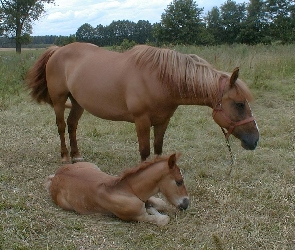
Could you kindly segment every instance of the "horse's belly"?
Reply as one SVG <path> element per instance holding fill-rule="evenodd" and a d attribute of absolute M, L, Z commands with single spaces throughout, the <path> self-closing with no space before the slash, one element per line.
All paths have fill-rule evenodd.
<path fill-rule="evenodd" d="M 121 121 L 134 122 L 133 116 L 126 110 L 114 109 L 114 107 L 107 109 L 109 110 L 101 109 L 97 109 L 90 107 L 84 109 L 88 111 L 88 112 L 97 117 L 108 120 L 117 121 Z"/>
<path fill-rule="evenodd" d="M 146 77 L 136 71 L 129 71 L 129 74 L 123 74 L 121 69 L 114 72 L 104 72 L 104 77 L 96 78 L 84 75 L 79 71 L 75 72 L 75 77 L 68 79 L 67 85 L 72 95 L 79 104 L 86 110 L 93 115 L 104 119 L 116 121 L 125 121 L 134 123 L 136 118 L 145 116 L 149 118 L 152 125 L 165 122 L 166 119 L 170 117 L 171 109 L 175 110 L 175 105 L 170 106 L 168 101 L 172 98 L 160 87 L 155 76 Z M 101 69 L 97 68 L 95 70 L 98 76 L 103 75 Z"/>
<path fill-rule="evenodd" d="M 75 99 L 79 104 L 82 107 L 94 116 L 109 120 L 134 122 L 133 115 L 129 111 L 127 107 L 126 102 L 123 96 L 118 93 L 108 93 L 108 90 L 101 90 L 98 88 L 92 91 L 86 90 L 82 91 L 72 92 L 72 94 Z"/>

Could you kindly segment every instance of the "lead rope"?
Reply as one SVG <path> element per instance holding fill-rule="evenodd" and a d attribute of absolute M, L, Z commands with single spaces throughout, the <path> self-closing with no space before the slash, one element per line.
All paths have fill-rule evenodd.
<path fill-rule="evenodd" d="M 230 145 L 229 140 L 227 136 L 227 134 L 224 129 L 225 128 L 220 127 L 225 137 L 226 142 L 231 158 L 230 168 L 228 174 L 228 176 L 230 176 L 234 165 L 235 163 L 234 158 L 234 154 L 233 156 L 232 150 Z"/>

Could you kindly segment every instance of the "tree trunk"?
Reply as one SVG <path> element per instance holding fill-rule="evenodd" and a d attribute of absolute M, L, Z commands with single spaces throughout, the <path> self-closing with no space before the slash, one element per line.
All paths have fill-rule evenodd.
<path fill-rule="evenodd" d="M 21 22 L 18 16 L 16 19 L 16 34 L 15 38 L 16 44 L 16 53 L 20 54 L 21 52 L 21 37 L 22 27 Z"/>
<path fill-rule="evenodd" d="M 16 39 L 16 53 L 21 54 L 21 43 L 17 41 L 19 39 Z"/>

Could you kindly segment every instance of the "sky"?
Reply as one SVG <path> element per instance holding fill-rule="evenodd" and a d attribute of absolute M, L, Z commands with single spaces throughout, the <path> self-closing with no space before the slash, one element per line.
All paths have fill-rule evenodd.
<path fill-rule="evenodd" d="M 90 24 L 93 28 L 100 24 L 105 26 L 110 24 L 112 21 L 125 20 L 136 22 L 139 20 L 147 20 L 152 24 L 161 21 L 161 15 L 172 1 L 173 0 L 107 0 L 103 1 L 97 0 L 55 0 L 55 4 L 46 4 L 45 7 L 46 13 L 36 21 L 33 24 L 32 36 L 55 35 L 69 36 L 76 33 L 77 29 L 86 23 Z M 215 6 L 219 7 L 227 1 L 225 0 L 195 0 L 199 8 L 204 8 L 204 13 L 208 12 Z M 249 2 L 246 0 L 235 0 L 236 3 Z"/>

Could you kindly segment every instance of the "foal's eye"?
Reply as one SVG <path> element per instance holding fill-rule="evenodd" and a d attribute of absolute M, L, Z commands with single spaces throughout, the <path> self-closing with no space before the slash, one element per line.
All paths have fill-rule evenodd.
<path fill-rule="evenodd" d="M 242 102 L 237 102 L 239 103 L 235 103 L 235 104 L 237 108 L 242 110 L 243 109 L 245 108 L 245 104 Z"/>
<path fill-rule="evenodd" d="M 178 180 L 180 181 L 176 181 L 176 185 L 179 186 L 183 185 L 183 180 Z"/>

